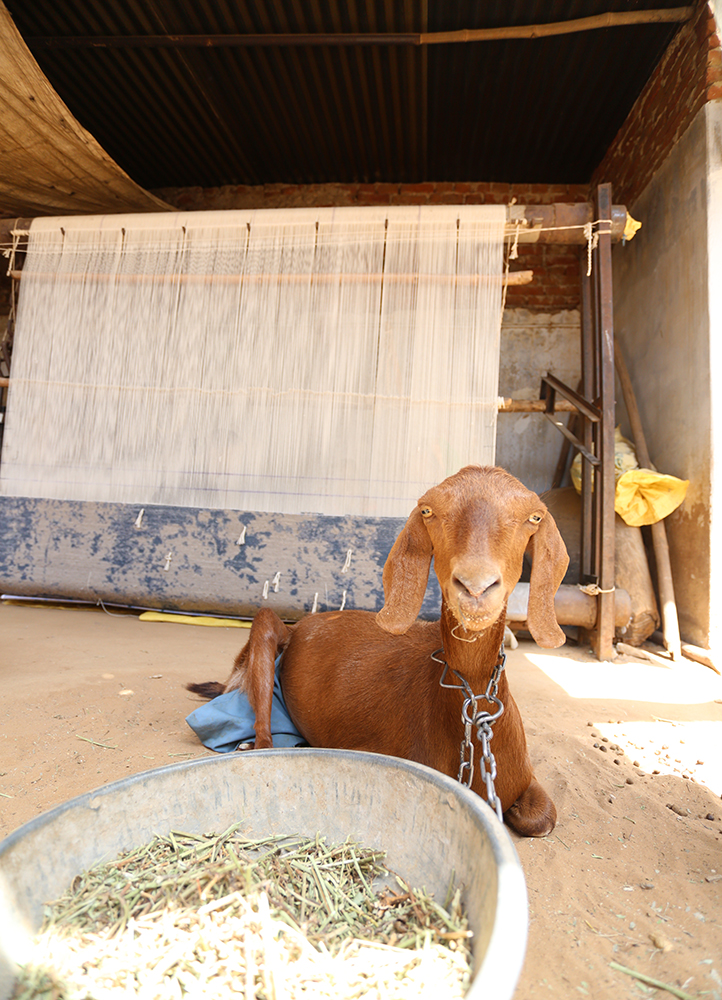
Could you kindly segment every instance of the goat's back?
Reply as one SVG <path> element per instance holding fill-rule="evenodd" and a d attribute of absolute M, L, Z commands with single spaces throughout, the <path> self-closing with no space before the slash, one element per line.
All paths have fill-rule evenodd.
<path fill-rule="evenodd" d="M 441 646 L 439 622 L 416 621 L 405 634 L 395 636 L 380 628 L 373 612 L 350 610 L 309 615 L 293 626 L 291 638 L 283 656 L 280 679 L 285 701 L 294 723 L 311 745 L 373 750 L 408 757 L 409 741 L 415 739 L 409 720 L 429 703 L 428 693 L 437 688 L 440 669 L 431 659 L 431 654 Z"/>

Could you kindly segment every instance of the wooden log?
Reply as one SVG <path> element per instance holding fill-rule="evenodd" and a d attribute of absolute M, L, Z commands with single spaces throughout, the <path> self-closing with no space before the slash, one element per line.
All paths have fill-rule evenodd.
<path fill-rule="evenodd" d="M 682 655 L 677 610 L 666 529 L 663 521 L 659 521 L 651 525 L 651 529 L 657 572 L 657 581 L 661 608 L 664 642 L 673 659 L 679 661 Z M 624 357 L 619 345 L 615 345 L 615 364 L 621 387 L 630 424 L 638 462 L 642 468 L 651 468 L 651 462 L 634 391 Z"/>
<path fill-rule="evenodd" d="M 721 671 L 716 666 L 713 661 L 711 651 L 688 643 L 681 643 L 681 649 L 682 655 L 690 659 L 708 667 L 720 675 Z"/>
<path fill-rule="evenodd" d="M 31 274 L 17 269 L 9 273 L 14 280 L 50 280 L 59 283 L 105 282 L 149 284 L 260 284 L 276 282 L 282 284 L 305 284 L 311 282 L 315 284 L 340 283 L 387 283 L 412 284 L 422 281 L 432 284 L 454 284 L 458 286 L 472 286 L 487 283 L 501 283 L 513 286 L 528 284 L 533 280 L 534 272 L 530 270 L 511 272 L 506 275 L 455 275 L 451 274 L 348 273 L 250 274 L 237 273 L 204 275 L 192 274 L 142 274 L 63 272 L 35 272 Z"/>
<path fill-rule="evenodd" d="M 639 645 L 649 637 L 659 623 L 659 615 L 640 527 L 627 526 L 617 514 L 615 518 L 615 588 L 630 595 L 631 615 L 622 632 L 617 627 L 616 636 L 631 645 Z M 543 499 L 561 534 L 567 549 L 570 561 L 563 583 L 572 584 L 580 579 L 582 527 L 581 523 L 582 499 L 574 486 L 551 490 L 543 495 Z"/>
<path fill-rule="evenodd" d="M 561 203 L 549 205 L 508 205 L 505 239 L 511 242 L 517 240 L 521 243 L 546 243 L 584 245 L 588 242 L 584 227 L 589 223 L 595 223 L 597 219 L 594 206 L 589 202 Z M 12 247 L 14 233 L 27 234 L 33 221 L 29 218 L 0 218 L 0 248 Z M 620 242 L 624 236 L 628 215 L 626 205 L 612 205 L 610 214 L 611 226 L 598 227 L 599 231 L 609 229 L 612 242 Z M 27 245 L 27 235 L 21 235 L 17 249 L 24 250 Z"/>
<path fill-rule="evenodd" d="M 575 204 L 559 204 L 540 206 L 508 205 L 508 219 L 505 236 L 509 240 L 518 239 L 519 243 L 569 244 L 584 245 L 589 241 L 584 228 L 588 223 L 596 223 L 598 218 L 593 203 L 584 202 Z M 612 242 L 619 242 L 623 238 L 628 216 L 626 207 L 622 205 L 610 206 L 609 221 L 596 227 L 599 234 L 609 234 Z"/>
<path fill-rule="evenodd" d="M 660 666 L 669 667 L 670 661 L 642 647 L 634 647 L 622 642 L 618 642 L 616 647 L 617 651 L 621 654 L 655 663 Z"/>
<path fill-rule="evenodd" d="M 498 407 L 499 413 L 531 413 L 535 412 L 542 413 L 546 412 L 547 404 L 545 400 L 515 400 L 511 398 L 504 397 L 500 397 Z M 577 407 L 571 402 L 567 400 L 556 398 L 554 408 L 556 412 L 564 412 L 577 413 Z"/>
<path fill-rule="evenodd" d="M 577 626 L 590 630 L 596 626 L 598 615 L 598 604 L 597 599 L 581 590 L 578 586 L 562 584 L 557 591 L 554 603 L 556 616 L 560 625 Z M 526 621 L 529 595 L 529 583 L 517 583 L 511 594 L 507 608 L 507 620 L 517 626 Z M 626 591 L 619 589 L 613 594 L 615 626 L 623 629 L 631 619 L 631 599 Z"/>
<path fill-rule="evenodd" d="M 641 530 L 639 527 L 628 525 L 618 515 L 615 519 L 615 586 L 627 591 L 630 595 L 632 606 L 631 619 L 623 635 L 624 642 L 632 646 L 639 646 L 652 634 L 659 624 L 659 614 Z"/>
<path fill-rule="evenodd" d="M 688 643 L 681 642 L 681 652 L 684 657 L 695 661 L 710 668 L 720 675 L 721 672 L 714 663 L 713 654 L 711 650 Z M 665 642 L 663 632 L 656 631 L 651 635 L 650 640 L 663 647 Z"/>

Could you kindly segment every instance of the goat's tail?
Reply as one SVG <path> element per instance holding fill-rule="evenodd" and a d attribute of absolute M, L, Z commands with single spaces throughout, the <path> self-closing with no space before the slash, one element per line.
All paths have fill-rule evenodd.
<path fill-rule="evenodd" d="M 225 687 L 224 683 L 213 681 L 199 683 L 190 683 L 185 685 L 186 689 L 207 699 L 210 700 L 224 693 Z"/>

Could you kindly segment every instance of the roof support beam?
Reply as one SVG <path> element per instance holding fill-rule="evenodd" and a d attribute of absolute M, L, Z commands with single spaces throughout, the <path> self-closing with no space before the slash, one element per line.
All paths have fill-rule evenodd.
<path fill-rule="evenodd" d="M 691 19 L 696 7 L 688 6 L 678 8 L 613 12 L 561 22 L 427 33 L 326 33 L 192 34 L 77 36 L 32 36 L 24 39 L 30 49 L 51 48 L 115 48 L 194 47 L 321 46 L 423 46 L 439 44 L 481 42 L 514 39 L 533 39 L 607 28 L 644 24 L 681 23 Z"/>

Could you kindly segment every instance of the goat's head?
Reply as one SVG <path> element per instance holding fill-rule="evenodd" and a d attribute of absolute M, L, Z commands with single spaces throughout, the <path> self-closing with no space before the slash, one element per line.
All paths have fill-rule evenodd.
<path fill-rule="evenodd" d="M 533 559 L 527 622 L 532 635 L 540 646 L 555 647 L 566 641 L 554 614 L 554 596 L 569 564 L 567 551 L 555 523 L 540 498 L 507 472 L 499 468 L 468 466 L 427 492 L 420 499 L 389 554 L 383 573 L 385 604 L 377 616 L 379 626 L 397 635 L 406 632 L 418 615 L 423 601 L 432 557 L 445 604 L 462 627 L 473 632 L 483 631 L 499 619 L 521 574 L 524 554 L 528 549 Z"/>

